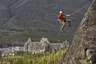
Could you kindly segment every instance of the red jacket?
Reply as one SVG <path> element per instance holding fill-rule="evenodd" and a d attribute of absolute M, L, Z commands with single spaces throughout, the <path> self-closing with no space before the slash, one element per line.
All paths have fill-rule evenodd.
<path fill-rule="evenodd" d="M 65 17 L 65 15 L 66 14 L 62 13 L 58 16 L 58 20 L 61 22 L 64 21 Z"/>

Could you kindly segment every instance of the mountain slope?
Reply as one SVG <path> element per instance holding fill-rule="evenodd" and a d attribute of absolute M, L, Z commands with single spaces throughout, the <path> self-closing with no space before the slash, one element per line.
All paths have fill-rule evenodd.
<path fill-rule="evenodd" d="M 27 36 L 24 37 L 26 37 L 29 35 L 27 35 L 30 31 L 30 34 L 35 36 L 37 34 L 33 34 L 34 30 L 37 33 L 42 32 L 47 35 L 48 34 L 50 34 L 50 36 L 54 33 L 58 38 L 59 31 L 60 33 L 59 28 L 59 23 L 57 19 L 58 15 L 60 10 L 64 11 L 66 13 L 71 13 L 75 12 L 75 11 L 83 6 L 88 3 L 87 0 L 82 1 L 80 0 L 76 0 L 72 1 L 68 0 L 41 0 L 43 1 L 35 0 L 7 0 L 8 1 L 3 0 L 1 1 L 0 2 L 0 10 L 1 14 L 0 19 L 0 29 L 1 27 L 0 34 L 2 35 L 0 35 L 2 39 L 0 40 L 8 39 L 10 37 L 11 37 L 10 39 L 15 36 L 19 35 L 24 36 L 25 33 L 26 33 Z M 71 38 L 74 33 L 77 27 L 80 22 L 81 18 L 86 10 L 88 6 L 86 6 L 83 10 L 83 11 L 77 13 L 72 16 L 71 19 L 73 26 L 72 28 L 68 28 L 66 27 L 63 33 L 60 34 L 73 34 L 71 35 L 70 36 Z M 64 39 L 66 38 L 64 35 Z M 23 35 L 20 34 L 24 33 Z M 40 36 L 41 38 L 41 35 L 37 35 Z M 4 38 L 2 37 L 3 35 L 4 37 Z M 78 23 L 77 21 L 78 19 Z M 6 38 L 7 36 L 8 38 Z M 19 38 L 18 36 L 17 38 Z M 71 31 L 73 32 L 70 32 Z"/>

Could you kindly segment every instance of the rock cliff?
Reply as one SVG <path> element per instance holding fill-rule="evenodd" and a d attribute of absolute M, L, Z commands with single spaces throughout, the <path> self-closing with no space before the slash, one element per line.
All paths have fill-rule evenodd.
<path fill-rule="evenodd" d="M 96 64 L 96 0 L 93 0 L 92 4 L 89 6 L 88 10 L 85 15 L 79 27 L 78 28 L 72 43 L 64 59 L 62 64 Z"/>

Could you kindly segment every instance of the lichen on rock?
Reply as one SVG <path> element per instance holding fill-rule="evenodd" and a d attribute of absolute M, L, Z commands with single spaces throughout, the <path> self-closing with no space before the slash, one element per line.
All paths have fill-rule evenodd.
<path fill-rule="evenodd" d="M 89 6 L 88 10 L 85 15 L 80 25 L 77 30 L 71 45 L 62 63 L 63 64 L 96 64 L 96 0 L 93 0 L 92 4 Z"/>

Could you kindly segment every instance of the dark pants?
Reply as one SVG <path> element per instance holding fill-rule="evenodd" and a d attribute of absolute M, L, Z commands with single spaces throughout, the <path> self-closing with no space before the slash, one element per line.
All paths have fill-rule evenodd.
<path fill-rule="evenodd" d="M 68 22 L 68 26 L 71 27 L 72 26 L 70 21 L 66 21 Z"/>
<path fill-rule="evenodd" d="M 71 22 L 66 20 L 66 19 L 65 17 L 64 21 L 61 22 L 61 26 L 62 24 L 61 29 L 62 30 L 63 30 L 65 26 L 66 22 L 68 22 L 68 26 L 71 27 Z"/>
<path fill-rule="evenodd" d="M 64 22 L 68 22 L 68 26 L 71 27 L 71 22 L 66 20 L 66 19 L 65 17 Z"/>

